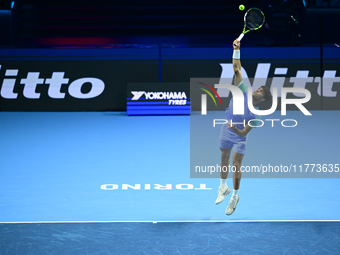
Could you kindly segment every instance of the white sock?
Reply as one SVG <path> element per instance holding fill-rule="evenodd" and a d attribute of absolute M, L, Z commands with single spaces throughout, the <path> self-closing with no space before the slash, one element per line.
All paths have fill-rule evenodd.
<path fill-rule="evenodd" d="M 233 189 L 233 194 L 232 195 L 233 197 L 237 197 L 238 195 L 238 190 Z"/>
<path fill-rule="evenodd" d="M 227 179 L 220 179 L 220 186 L 223 187 L 227 187 L 227 183 L 226 185 Z"/>

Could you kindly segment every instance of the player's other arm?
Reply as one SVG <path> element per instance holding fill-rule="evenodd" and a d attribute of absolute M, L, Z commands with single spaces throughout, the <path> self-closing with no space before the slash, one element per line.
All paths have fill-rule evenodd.
<path fill-rule="evenodd" d="M 242 79 L 241 69 L 240 52 L 240 41 L 239 41 L 236 39 L 233 43 L 234 52 L 233 55 L 232 64 L 233 62 L 234 76 L 234 85 L 237 86 L 241 83 Z M 235 45 L 236 43 L 236 47 Z"/>
<path fill-rule="evenodd" d="M 242 130 L 237 128 L 236 124 L 231 125 L 230 121 L 228 121 L 228 128 L 233 130 L 238 136 L 243 137 L 247 135 L 252 129 L 252 127 L 247 124 Z"/>

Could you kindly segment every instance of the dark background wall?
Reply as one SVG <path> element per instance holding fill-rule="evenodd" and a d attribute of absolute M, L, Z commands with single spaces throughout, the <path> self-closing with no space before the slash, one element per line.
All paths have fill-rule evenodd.
<path fill-rule="evenodd" d="M 265 13 L 266 21 L 262 29 L 256 33 L 247 35 L 249 39 L 243 45 L 256 46 L 296 46 L 320 42 L 329 43 L 339 42 L 339 34 L 333 32 L 339 30 L 339 22 L 336 22 L 340 10 L 339 1 L 329 0 L 261 0 L 228 1 L 182 0 L 161 1 L 153 0 L 144 1 L 130 0 L 121 1 L 57 0 L 46 1 L 40 0 L 1 0 L 0 7 L 1 45 L 24 48 L 31 47 L 93 47 L 108 46 L 114 44 L 179 44 L 203 45 L 210 44 L 227 44 L 237 36 L 242 30 L 244 12 L 238 9 L 239 4 L 245 4 L 246 10 L 252 7 L 258 7 Z"/>
<path fill-rule="evenodd" d="M 286 67 L 290 70 L 286 76 L 294 77 L 298 70 L 308 70 L 313 81 L 309 86 L 317 86 L 316 77 L 323 77 L 326 70 L 335 71 L 335 77 L 339 76 L 339 47 L 340 41 L 339 24 L 336 20 L 340 13 L 339 1 L 300 1 L 280 0 L 268 1 L 264 0 L 252 1 L 196 1 L 188 0 L 160 1 L 152 0 L 143 2 L 134 0 L 120 1 L 63 1 L 22 0 L 12 1 L 4 0 L 0 6 L 0 27 L 2 32 L 0 38 L 0 84 L 1 88 L 0 109 L 4 111 L 90 111 L 105 110 L 122 111 L 126 110 L 126 83 L 161 82 L 189 82 L 192 77 L 220 77 L 222 73 L 221 63 L 231 63 L 232 42 L 242 31 L 244 13 L 237 8 L 241 3 L 247 7 L 260 7 L 266 15 L 266 23 L 260 30 L 248 33 L 242 41 L 242 64 L 250 76 L 255 76 L 257 63 L 271 63 L 272 67 L 268 77 L 274 77 L 274 67 Z M 50 96 L 52 90 L 47 82 L 54 73 L 63 73 L 68 82 L 60 85 L 58 93 L 65 95 L 61 98 L 54 98 Z M 30 98 L 26 96 L 29 86 L 24 83 L 30 73 L 38 73 L 43 82 L 35 85 L 35 94 L 39 94 L 39 98 Z M 96 90 L 95 84 L 87 83 L 79 84 L 79 79 L 92 77 L 102 81 L 106 86 L 101 93 L 91 98 L 86 97 Z M 16 95 L 14 99 L 6 97 L 11 81 L 14 85 L 11 93 Z M 334 102 L 323 95 L 325 105 L 334 106 Z M 336 80 L 330 89 L 337 93 L 339 85 Z M 74 89 L 85 98 L 76 99 Z M 18 70 L 16 75 L 10 75 L 6 70 Z"/>

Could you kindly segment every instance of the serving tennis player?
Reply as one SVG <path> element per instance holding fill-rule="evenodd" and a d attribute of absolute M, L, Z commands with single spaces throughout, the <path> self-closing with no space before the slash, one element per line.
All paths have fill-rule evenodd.
<path fill-rule="evenodd" d="M 234 115 L 233 112 L 233 98 L 232 98 L 226 111 L 226 119 L 229 123 L 222 125 L 221 130 L 219 144 L 221 152 L 221 161 L 220 184 L 218 196 L 215 202 L 217 204 L 221 203 L 224 199 L 232 190 L 227 185 L 228 170 L 232 169 L 229 165 L 229 160 L 232 148 L 233 150 L 232 162 L 234 171 L 233 176 L 233 193 L 228 206 L 225 211 L 227 215 L 231 215 L 235 210 L 240 198 L 238 193 L 239 191 L 242 174 L 241 169 L 242 161 L 245 153 L 248 134 L 252 129 L 252 126 L 255 126 L 260 122 L 255 120 L 261 117 L 251 112 L 248 107 L 248 86 L 243 81 L 241 72 L 240 49 L 240 42 L 237 38 L 233 43 L 233 58 L 232 60 L 234 72 L 234 85 L 236 85 L 242 90 L 245 101 L 244 110 L 244 115 Z M 263 86 L 252 93 L 253 105 L 255 109 L 259 109 L 259 103 L 270 100 L 272 96 L 270 91 L 267 87 Z M 226 168 L 226 172 L 222 170 Z M 248 124 L 251 119 L 252 121 Z"/>

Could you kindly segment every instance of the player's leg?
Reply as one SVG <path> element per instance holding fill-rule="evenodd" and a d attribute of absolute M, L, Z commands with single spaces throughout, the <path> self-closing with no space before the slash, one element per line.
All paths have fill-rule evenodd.
<path fill-rule="evenodd" d="M 239 190 L 242 174 L 241 170 L 242 162 L 244 155 L 239 153 L 235 152 L 233 154 L 232 160 L 235 171 L 233 175 L 233 184 L 234 190 L 238 191 Z"/>
<path fill-rule="evenodd" d="M 232 148 L 230 148 L 224 149 L 220 148 L 221 152 L 221 170 L 220 175 L 221 179 L 227 179 L 228 175 L 228 171 L 230 163 L 229 162 L 231 151 Z"/>
<path fill-rule="evenodd" d="M 231 191 L 230 187 L 228 187 L 226 183 L 228 175 L 229 164 L 229 160 L 232 147 L 224 149 L 220 148 L 221 152 L 221 161 L 220 180 L 220 184 L 219 189 L 218 196 L 215 202 L 215 204 L 219 204 L 220 203 L 224 200 L 225 196 L 229 194 Z"/>
<path fill-rule="evenodd" d="M 236 209 L 237 203 L 239 202 L 239 198 L 238 191 L 239 191 L 242 174 L 241 170 L 242 162 L 244 155 L 244 151 L 246 150 L 237 150 L 240 148 L 235 148 L 235 151 L 238 151 L 242 153 L 234 152 L 232 158 L 232 159 L 234 171 L 233 176 L 233 193 L 228 206 L 226 210 L 226 215 L 231 215 Z"/>

